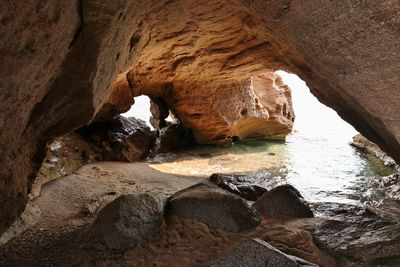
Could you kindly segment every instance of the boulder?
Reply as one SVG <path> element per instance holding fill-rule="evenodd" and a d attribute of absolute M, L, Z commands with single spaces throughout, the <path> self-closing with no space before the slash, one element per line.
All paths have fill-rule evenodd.
<path fill-rule="evenodd" d="M 218 186 L 234 194 L 238 195 L 247 200 L 255 201 L 264 194 L 268 190 L 260 186 L 253 184 L 251 179 L 247 176 L 243 175 L 229 174 L 230 175 L 224 174 L 212 174 L 209 179 L 212 182 Z"/>
<path fill-rule="evenodd" d="M 162 128 L 157 131 L 155 145 L 152 153 L 153 155 L 158 154 L 171 152 L 175 151 L 179 149 L 186 148 L 190 146 L 195 143 L 193 136 L 190 130 L 183 126 L 183 125 L 179 123 L 177 124 L 171 124 L 166 126 Z"/>
<path fill-rule="evenodd" d="M 158 228 L 163 224 L 164 212 L 167 200 L 163 194 L 145 193 L 139 193 L 120 196 L 110 203 L 100 211 L 97 218 L 91 227 L 90 232 L 91 236 L 95 241 L 103 244 L 109 249 L 121 251 L 134 247 L 144 240 L 147 239 L 157 232 Z"/>
<path fill-rule="evenodd" d="M 197 220 L 207 224 L 212 227 L 219 228 L 233 232 L 241 232 L 255 227 L 259 224 L 261 220 L 256 210 L 249 206 L 245 200 L 218 187 L 210 184 L 199 183 L 176 193 L 169 199 L 169 204 L 173 212 L 180 217 Z"/>
<path fill-rule="evenodd" d="M 145 158 L 149 153 L 154 140 L 153 133 L 144 121 L 134 118 L 127 118 L 120 115 L 106 121 L 95 122 L 78 130 L 78 131 L 92 146 L 99 155 L 99 160 L 108 160 L 132 162 L 133 161 Z"/>
<path fill-rule="evenodd" d="M 338 266 L 400 266 L 400 225 L 389 220 L 383 219 L 368 209 L 352 205 L 335 203 L 316 203 L 312 205 L 316 213 L 326 218 L 326 220 L 308 229 L 312 232 L 314 241 L 320 248 L 326 251 L 332 256 L 337 259 Z"/>
<path fill-rule="evenodd" d="M 268 192 L 262 195 L 253 205 L 254 208 L 261 213 L 268 216 L 285 216 L 299 218 L 304 218 L 313 217 L 313 213 L 310 208 L 301 195 L 297 189 L 292 186 L 287 184 L 276 187 Z"/>
<path fill-rule="evenodd" d="M 315 267 L 318 266 L 314 264 L 294 256 L 289 255 L 282 252 L 272 246 L 266 242 L 258 239 L 250 239 L 243 242 L 236 247 L 229 255 L 218 261 L 210 265 L 210 267 L 245 267 L 249 266 L 256 267 L 288 267 L 311 266 Z"/>

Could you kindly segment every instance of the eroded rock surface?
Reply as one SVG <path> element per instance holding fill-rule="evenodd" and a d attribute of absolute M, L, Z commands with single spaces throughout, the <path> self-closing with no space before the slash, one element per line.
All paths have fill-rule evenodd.
<path fill-rule="evenodd" d="M 161 226 L 164 216 L 164 209 L 166 205 L 167 199 L 164 195 L 151 193 L 139 193 L 120 196 L 101 210 L 96 220 L 93 225 L 90 233 L 95 241 L 101 242 L 109 249 L 121 251 L 134 247 L 141 242 L 149 238 L 156 233 L 157 229 Z"/>
<path fill-rule="evenodd" d="M 234 232 L 239 232 L 256 227 L 260 223 L 261 219 L 255 209 L 251 208 L 244 199 L 223 190 L 216 186 L 207 184 L 200 183 L 175 193 L 169 200 L 169 204 L 173 212 L 180 217 L 197 220 L 207 224 L 212 227 L 219 228 Z"/>
<path fill-rule="evenodd" d="M 261 213 L 268 216 L 285 216 L 299 218 L 306 218 L 314 216 L 307 202 L 303 198 L 297 189 L 292 186 L 287 184 L 288 185 L 284 185 L 278 186 L 267 192 L 262 195 L 253 205 L 254 208 Z"/>
<path fill-rule="evenodd" d="M 272 246 L 266 242 L 258 239 L 250 239 L 243 242 L 238 246 L 234 249 L 230 255 L 216 262 L 211 265 L 213 267 L 228 267 L 232 266 L 245 267 L 250 265 L 256 267 L 276 266 L 277 267 L 288 267 L 311 266 L 315 267 L 318 266 L 314 264 L 294 256 L 288 255 L 280 251 Z"/>
<path fill-rule="evenodd" d="M 213 105 L 231 107 L 232 117 L 211 116 L 212 121 L 221 122 L 225 127 L 243 117 L 267 118 L 267 112 L 255 111 L 247 101 L 247 115 L 240 104 L 231 105 L 229 99 L 233 100 L 225 87 L 232 88 L 237 92 L 253 78 L 268 71 L 281 69 L 297 73 L 310 87 L 319 100 L 333 108 L 359 131 L 386 151 L 396 160 L 400 162 L 400 112 L 398 82 L 400 4 L 396 1 L 287 1 L 241 0 L 223 1 L 211 0 L 193 1 L 106 1 L 92 0 L 80 2 L 44 1 L 6 1 L 0 11 L 0 22 L 3 30 L 0 39 L 0 57 L 2 61 L 0 68 L 0 146 L 2 167 L 0 171 L 0 232 L 4 231 L 24 209 L 35 173 L 39 168 L 46 142 L 88 123 L 108 100 L 113 81 L 120 80 L 122 84 L 128 84 L 134 96 L 143 94 L 162 96 L 179 117 L 188 118 L 184 123 L 194 128 L 201 122 L 202 109 L 191 108 L 213 100 Z M 266 125 L 241 120 L 226 132 L 213 136 L 215 142 L 251 136 L 253 130 L 264 133 Z M 198 138 L 209 137 L 218 130 L 209 127 L 209 131 L 201 129 L 195 134 Z M 271 137 L 283 137 L 281 130 Z M 197 97 L 195 106 L 191 96 Z"/>
<path fill-rule="evenodd" d="M 135 103 L 133 93 L 131 89 L 127 80 L 123 74 L 120 74 L 116 79 L 111 86 L 112 88 L 110 93 L 107 97 L 105 102 L 101 106 L 100 110 L 96 114 L 94 121 L 106 121 L 112 119 L 113 117 L 126 112 L 130 110 L 131 106 Z"/>
<path fill-rule="evenodd" d="M 97 156 L 88 143 L 81 136 L 76 133 L 72 132 L 57 138 L 46 145 L 46 155 L 44 160 L 32 187 L 32 191 L 29 198 L 34 198 L 40 195 L 41 187 L 45 184 L 64 175 L 70 174 L 85 164 L 86 164 L 95 160 Z"/>

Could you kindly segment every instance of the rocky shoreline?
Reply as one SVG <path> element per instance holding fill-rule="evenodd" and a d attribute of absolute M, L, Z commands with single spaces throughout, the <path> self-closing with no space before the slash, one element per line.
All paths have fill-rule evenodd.
<path fill-rule="evenodd" d="M 394 221 L 382 218 L 369 209 L 351 205 L 335 203 L 307 203 L 297 189 L 288 184 L 266 189 L 254 183 L 250 175 L 214 174 L 207 179 L 180 177 L 157 172 L 144 163 L 112 163 L 107 160 L 132 162 L 145 157 L 174 150 L 193 142 L 191 135 L 180 125 L 166 125 L 155 133 L 139 120 L 118 116 L 110 120 L 96 123 L 57 139 L 48 145 L 47 156 L 32 191 L 30 203 L 21 217 L 0 240 L 0 266 L 30 266 L 29 262 L 34 258 L 34 265 L 47 266 L 69 266 L 72 260 L 73 265 L 98 266 L 246 266 L 251 262 L 252 266 L 263 266 L 266 261 L 272 266 L 395 266 L 400 265 L 400 225 Z M 383 155 L 372 142 L 356 142 L 369 145 L 362 150 L 377 156 Z M 398 178 L 394 173 L 385 184 L 395 195 Z M 62 247 L 68 244 L 71 256 Z M 43 254 L 44 258 L 36 258 L 36 253 Z M 27 249 L 21 253 L 21 247 Z"/>
<path fill-rule="evenodd" d="M 396 266 L 400 257 L 400 226 L 394 222 L 382 218 L 367 209 L 356 206 L 332 203 L 308 203 L 303 200 L 300 193 L 290 185 L 282 185 L 258 194 L 260 189 L 251 191 L 253 201 L 246 200 L 240 195 L 249 196 L 249 190 L 253 185 L 251 180 L 242 176 L 215 174 L 207 180 L 195 180 L 162 174 L 157 174 L 161 180 L 155 181 L 150 178 L 155 172 L 148 170 L 141 179 L 132 174 L 132 163 L 124 165 L 126 170 L 115 175 L 112 169 L 123 169 L 121 165 L 107 167 L 106 162 L 87 165 L 74 174 L 59 179 L 44 187 L 43 194 L 33 201 L 43 211 L 40 220 L 24 234 L 11 240 L 0 248 L 0 266 L 55 266 L 82 265 L 91 266 L 219 266 L 248 266 L 248 262 L 252 262 L 253 266 L 262 266 L 267 261 L 276 266 L 376 266 Z M 85 185 L 91 189 L 79 196 L 71 193 L 74 187 Z M 93 196 L 97 196 L 98 206 L 89 213 L 84 211 L 93 200 Z M 122 183 L 120 187 L 116 187 L 116 182 L 109 179 L 116 179 Z M 53 209 L 59 209 L 60 218 L 55 217 L 57 212 Z M 71 197 L 75 204 L 71 207 L 69 202 Z M 145 169 L 142 164 L 135 170 Z M 50 198 L 55 205 L 48 205 Z M 43 258 L 34 256 L 38 252 Z M 182 182 L 193 185 L 186 187 Z M 148 187 L 136 188 L 140 185 Z M 68 252 L 62 247 L 67 246 Z M 231 190 L 235 185 L 237 190 Z M 160 189 L 162 179 L 164 183 Z"/>

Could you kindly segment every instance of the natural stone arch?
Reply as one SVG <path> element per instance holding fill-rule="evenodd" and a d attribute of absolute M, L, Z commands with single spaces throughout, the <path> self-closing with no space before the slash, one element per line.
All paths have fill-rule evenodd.
<path fill-rule="evenodd" d="M 1 90 L 0 125 L 0 144 L 2 168 L 0 172 L 0 231 L 1 233 L 24 208 L 28 190 L 40 162 L 44 145 L 47 140 L 88 123 L 95 115 L 111 91 L 111 84 L 118 74 L 125 73 L 125 80 L 132 94 L 164 94 L 170 88 L 194 88 L 208 84 L 229 84 L 242 75 L 257 74 L 268 69 L 281 69 L 298 74 L 310 87 L 319 100 L 331 107 L 366 136 L 377 143 L 400 162 L 400 97 L 398 88 L 399 36 L 399 20 L 400 5 L 394 1 L 317 1 L 307 2 L 298 0 L 286 1 L 245 0 L 219 1 L 102 1 L 92 0 L 69 3 L 32 0 L 5 4 L 1 11 L 1 24 L 6 33 L 0 36 L 0 55 L 3 61 L 0 71 Z M 162 54 L 152 52 L 160 41 L 169 44 L 170 53 Z M 215 39 L 203 41 L 197 34 L 208 30 Z M 217 46 L 222 33 L 226 33 L 228 46 Z M 194 66 L 203 72 L 188 71 Z M 188 47 L 199 47 L 186 54 Z M 242 37 L 238 43 L 236 36 Z M 194 81 L 193 74 L 199 76 Z"/>

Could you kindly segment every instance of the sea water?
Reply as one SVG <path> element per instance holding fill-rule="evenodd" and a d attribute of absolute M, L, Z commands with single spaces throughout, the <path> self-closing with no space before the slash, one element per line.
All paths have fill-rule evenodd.
<path fill-rule="evenodd" d="M 214 173 L 227 173 L 246 174 L 252 176 L 256 183 L 267 188 L 272 188 L 280 184 L 291 184 L 298 189 L 306 200 L 312 202 L 334 202 L 361 205 L 365 205 L 385 215 L 400 219 L 400 202 L 387 196 L 386 188 L 382 185 L 385 177 L 393 173 L 393 169 L 385 166 L 382 162 L 372 157 L 366 157 L 350 145 L 352 137 L 358 133 L 354 128 L 339 117 L 336 112 L 320 103 L 310 92 L 306 84 L 295 75 L 279 72 L 283 79 L 292 89 L 293 106 L 296 117 L 293 131 L 284 142 L 261 140 L 239 143 L 226 147 L 210 145 L 198 145 L 176 153 L 161 155 L 149 160 L 150 166 L 160 171 L 188 177 L 207 177 Z M 148 103 L 142 98 L 137 101 L 143 105 L 135 105 L 137 110 L 128 115 L 134 115 L 148 121 Z"/>

